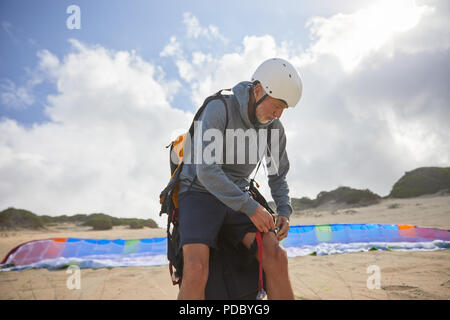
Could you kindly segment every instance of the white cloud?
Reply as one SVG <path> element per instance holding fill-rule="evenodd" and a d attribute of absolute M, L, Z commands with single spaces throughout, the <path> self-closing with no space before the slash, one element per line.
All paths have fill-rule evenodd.
<path fill-rule="evenodd" d="M 161 223 L 158 213 L 158 196 L 169 177 L 168 151 L 164 147 L 168 144 L 172 131 L 189 126 L 192 115 L 171 107 L 169 102 L 177 87 L 177 83 L 165 81 L 158 73 L 158 69 L 133 53 L 122 51 L 114 52 L 99 46 L 91 47 L 71 39 L 73 50 L 60 61 L 49 51 L 39 52 L 39 64 L 47 79 L 54 82 L 58 90 L 57 94 L 48 97 L 46 112 L 51 121 L 47 123 L 34 125 L 31 129 L 26 129 L 13 120 L 3 119 L 0 123 L 0 147 L 1 151 L 0 172 L 0 206 L 5 208 L 11 206 L 33 210 L 40 214 L 65 214 L 103 212 L 114 216 L 152 218 Z"/>
<path fill-rule="evenodd" d="M 13 37 L 11 30 L 12 26 L 13 25 L 9 22 L 4 20 L 1 24 L 2 28 L 9 36 Z"/>
<path fill-rule="evenodd" d="M 200 37 L 205 37 L 209 39 L 217 39 L 223 42 L 227 42 L 227 39 L 220 33 L 218 28 L 214 25 L 210 25 L 206 27 L 201 26 L 199 21 L 194 15 L 189 12 L 185 12 L 183 15 L 183 22 L 185 25 L 187 30 L 187 34 L 188 38 L 192 38 L 196 39 Z"/>
<path fill-rule="evenodd" d="M 14 82 L 9 79 L 3 79 L 0 85 L 0 100 L 7 108 L 24 109 L 33 105 L 36 101 L 34 93 L 35 87 L 44 81 L 43 73 L 50 72 L 58 67 L 59 62 L 58 58 L 46 50 L 42 50 L 37 53 L 39 60 L 39 65 L 33 69 L 26 67 L 25 71 L 28 78 L 24 86 L 17 86 Z"/>
<path fill-rule="evenodd" d="M 376 2 L 369 7 L 350 14 L 336 14 L 329 18 L 319 17 L 312 17 L 307 24 L 310 28 L 311 38 L 316 40 L 310 48 L 310 53 L 314 56 L 326 54 L 335 56 L 339 59 L 345 71 L 352 72 L 361 62 L 361 61 L 372 53 L 380 49 L 391 41 L 398 34 L 403 33 L 415 27 L 423 16 L 430 15 L 434 9 L 425 5 L 416 6 L 413 0 L 401 0 L 393 1 L 381 0 Z"/>
<path fill-rule="evenodd" d="M 227 53 L 222 56 L 216 57 L 209 53 L 205 53 L 198 51 L 192 52 L 192 59 L 189 60 L 183 57 L 175 60 L 177 65 L 180 77 L 190 85 L 191 95 L 195 105 L 200 105 L 206 97 L 224 88 L 230 88 L 240 81 L 246 80 L 250 80 L 253 72 L 260 62 L 275 56 L 288 58 L 289 49 L 286 43 L 278 47 L 273 37 L 269 35 L 260 37 L 252 36 L 248 36 L 243 39 L 242 48 L 237 49 L 234 53 Z"/>
<path fill-rule="evenodd" d="M 1 26 L 4 32 L 8 34 L 8 35 L 15 44 L 19 43 L 19 39 L 15 36 L 12 30 L 13 29 L 13 25 L 8 21 L 4 20 L 1 22 Z"/>
<path fill-rule="evenodd" d="M 450 164 L 450 153 L 448 152 L 450 145 L 450 133 L 447 127 L 442 127 L 439 122 L 433 121 L 434 128 L 430 126 L 430 123 L 424 122 L 423 118 L 415 119 L 405 119 L 391 109 L 384 110 L 384 115 L 394 142 L 397 145 L 404 148 L 409 157 L 408 162 L 420 164 L 428 163 L 430 165 L 438 165 L 445 166 Z"/>
<path fill-rule="evenodd" d="M 29 87 L 25 87 L 23 86 L 17 87 L 16 84 L 9 79 L 4 79 L 0 85 L 0 92 L 1 102 L 5 105 L 11 108 L 18 109 L 22 109 L 34 103 L 34 98 L 31 92 Z"/>
<path fill-rule="evenodd" d="M 37 55 L 39 59 L 39 69 L 43 70 L 48 72 L 52 70 L 56 70 L 59 66 L 60 62 L 58 58 L 50 52 L 47 50 L 37 51 Z"/>
<path fill-rule="evenodd" d="M 160 53 L 160 56 L 163 57 L 168 57 L 172 56 L 179 57 L 182 55 L 182 51 L 180 47 L 180 43 L 177 40 L 175 36 L 173 36 L 170 38 L 170 42 L 164 48 Z"/>
<path fill-rule="evenodd" d="M 414 28 L 414 32 L 408 32 L 397 34 L 391 44 L 396 49 L 394 50 L 412 54 L 426 52 L 432 52 L 438 50 L 446 50 L 450 49 L 450 30 L 449 7 L 447 1 L 437 0 L 420 1 L 426 5 L 420 7 L 424 9 L 423 14 L 419 22 L 421 26 Z"/>

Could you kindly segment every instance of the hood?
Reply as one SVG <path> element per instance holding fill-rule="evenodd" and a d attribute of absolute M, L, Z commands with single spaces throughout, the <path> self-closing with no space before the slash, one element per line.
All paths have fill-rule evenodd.
<path fill-rule="evenodd" d="M 265 124 L 258 123 L 254 126 L 248 116 L 248 109 L 249 95 L 252 84 L 252 82 L 248 81 L 242 81 L 232 88 L 233 93 L 237 100 L 239 105 L 239 109 L 241 117 L 246 125 L 250 128 L 265 128 L 269 126 L 274 120 L 270 121 Z"/>

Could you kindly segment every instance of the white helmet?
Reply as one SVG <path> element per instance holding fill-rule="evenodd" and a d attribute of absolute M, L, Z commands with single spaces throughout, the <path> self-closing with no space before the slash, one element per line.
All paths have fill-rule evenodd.
<path fill-rule="evenodd" d="M 296 70 L 288 61 L 278 58 L 273 58 L 263 62 L 255 71 L 252 77 L 252 82 L 258 80 L 261 84 L 265 92 L 270 96 L 274 98 L 283 100 L 287 103 L 288 107 L 295 107 L 302 95 L 302 83 L 299 75 Z"/>

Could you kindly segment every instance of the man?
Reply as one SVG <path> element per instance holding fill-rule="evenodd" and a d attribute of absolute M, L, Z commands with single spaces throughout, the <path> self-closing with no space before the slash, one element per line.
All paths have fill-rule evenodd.
<path fill-rule="evenodd" d="M 228 161 L 205 161 L 185 163 L 180 174 L 179 197 L 179 231 L 184 260 L 182 281 L 178 299 L 204 299 L 208 277 L 210 248 L 216 248 L 219 232 L 235 246 L 241 243 L 250 248 L 255 239 L 257 230 L 263 233 L 262 244 L 263 267 L 266 277 L 268 299 L 293 299 L 293 293 L 288 274 L 288 264 L 286 252 L 278 242 L 287 237 L 289 228 L 289 217 L 292 211 L 286 177 L 289 167 L 286 149 L 286 138 L 284 129 L 279 119 L 286 108 L 295 106 L 301 98 L 302 86 L 298 73 L 290 63 L 282 59 L 274 58 L 264 62 L 256 69 L 251 82 L 245 81 L 238 84 L 233 88 L 233 95 L 224 95 L 226 106 L 218 99 L 210 101 L 203 112 L 191 146 L 189 156 L 203 155 L 209 145 L 200 134 L 212 129 L 228 134 L 223 134 L 223 158 Z M 248 178 L 257 166 L 255 162 L 247 161 L 252 155 L 249 148 L 240 148 L 232 143 L 227 130 L 253 130 L 258 133 L 269 128 L 276 133 L 271 140 L 258 139 L 257 144 L 267 143 L 269 150 L 278 149 L 275 157 L 269 152 L 271 159 L 267 159 L 275 168 L 275 173 L 269 174 L 268 181 L 278 214 L 276 224 L 268 211 L 251 197 L 249 193 L 244 191 L 249 182 Z M 247 162 L 243 163 L 237 160 L 243 155 Z M 233 153 L 232 161 L 226 156 Z M 272 232 L 275 228 L 279 230 L 277 234 Z M 279 138 L 273 143 L 274 136 Z"/>

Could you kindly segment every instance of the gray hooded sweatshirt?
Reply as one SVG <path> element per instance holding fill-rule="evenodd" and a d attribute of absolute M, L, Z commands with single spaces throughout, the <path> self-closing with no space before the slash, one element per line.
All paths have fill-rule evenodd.
<path fill-rule="evenodd" d="M 289 217 L 292 211 L 286 177 L 289 167 L 289 162 L 286 151 L 286 139 L 284 128 L 278 118 L 266 124 L 253 125 L 248 116 L 248 106 L 251 82 L 239 82 L 232 90 L 234 94 L 224 95 L 228 112 L 228 122 L 225 107 L 222 101 L 218 99 L 210 101 L 202 113 L 195 127 L 193 143 L 188 143 L 185 147 L 184 163 L 180 176 L 179 195 L 189 190 L 210 193 L 230 208 L 244 213 L 250 217 L 255 213 L 258 204 L 245 189 L 249 184 L 249 177 L 256 167 L 257 161 L 266 153 L 259 150 L 265 150 L 268 143 L 271 152 L 276 151 L 276 156 L 272 153 L 266 160 L 276 172 L 269 172 L 268 181 L 272 196 L 276 205 L 278 215 Z M 231 134 L 239 132 L 254 132 L 257 139 L 248 138 L 245 143 L 246 148 L 238 148 L 239 144 Z M 209 138 L 204 134 L 211 128 L 213 133 L 223 133 L 223 145 L 211 152 L 215 138 Z M 201 155 L 208 154 L 217 155 L 218 161 L 195 161 L 195 155 Z M 270 124 L 272 129 L 271 139 L 267 140 L 267 128 Z M 261 133 L 261 129 L 266 129 L 266 134 Z M 250 140 L 257 144 L 251 146 Z M 230 143 L 233 138 L 234 144 Z"/>

